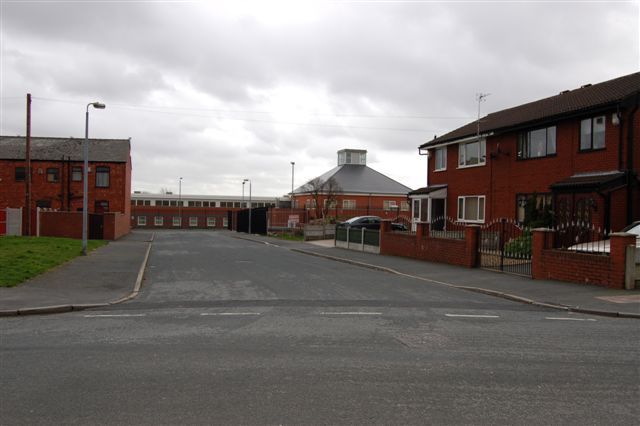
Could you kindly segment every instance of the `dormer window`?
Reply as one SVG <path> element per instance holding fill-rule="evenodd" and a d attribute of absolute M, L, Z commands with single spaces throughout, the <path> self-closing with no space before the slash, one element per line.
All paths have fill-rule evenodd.
<path fill-rule="evenodd" d="M 346 149 L 338 151 L 338 166 L 345 165 L 366 165 L 366 150 L 361 150 Z"/>

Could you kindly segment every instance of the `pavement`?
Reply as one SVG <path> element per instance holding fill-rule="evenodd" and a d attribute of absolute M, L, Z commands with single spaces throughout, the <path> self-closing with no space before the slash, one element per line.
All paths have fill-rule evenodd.
<path fill-rule="evenodd" d="M 371 254 L 333 247 L 333 240 L 313 242 L 294 242 L 269 237 L 228 232 L 230 236 L 264 244 L 269 244 L 300 253 L 375 269 L 394 274 L 412 277 L 434 285 L 442 285 L 504 298 L 519 303 L 532 304 L 565 311 L 628 318 L 640 318 L 640 290 L 615 290 L 596 286 L 545 280 L 535 280 L 525 277 L 489 271 L 477 268 L 467 268 L 400 257 Z M 135 298 L 140 290 L 146 265 L 153 242 L 153 233 L 134 230 L 128 235 L 92 252 L 87 256 L 80 257 L 12 288 L 0 288 L 0 316 L 59 313 L 113 305 Z"/>

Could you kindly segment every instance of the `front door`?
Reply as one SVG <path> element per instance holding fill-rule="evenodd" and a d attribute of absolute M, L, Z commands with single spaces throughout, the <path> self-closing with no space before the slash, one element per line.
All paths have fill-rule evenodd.
<path fill-rule="evenodd" d="M 430 221 L 432 225 L 431 229 L 433 230 L 440 231 L 444 230 L 445 222 L 446 224 L 445 209 L 445 199 L 431 199 L 431 210 Z"/>

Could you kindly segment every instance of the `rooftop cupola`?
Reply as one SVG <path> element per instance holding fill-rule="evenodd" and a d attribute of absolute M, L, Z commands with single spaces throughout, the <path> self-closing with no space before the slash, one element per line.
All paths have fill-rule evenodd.
<path fill-rule="evenodd" d="M 359 165 L 366 166 L 366 156 L 367 152 L 366 150 L 348 149 L 343 149 L 338 152 L 338 166 L 347 165 Z"/>

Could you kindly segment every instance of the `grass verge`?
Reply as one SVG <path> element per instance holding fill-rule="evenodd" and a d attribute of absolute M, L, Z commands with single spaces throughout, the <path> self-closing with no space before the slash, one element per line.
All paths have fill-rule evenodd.
<path fill-rule="evenodd" d="M 82 249 L 81 240 L 66 238 L 1 236 L 0 241 L 0 287 L 12 287 L 26 280 L 42 273 L 54 267 L 81 255 Z M 108 243 L 102 240 L 89 240 L 87 249 L 91 251 Z"/>

